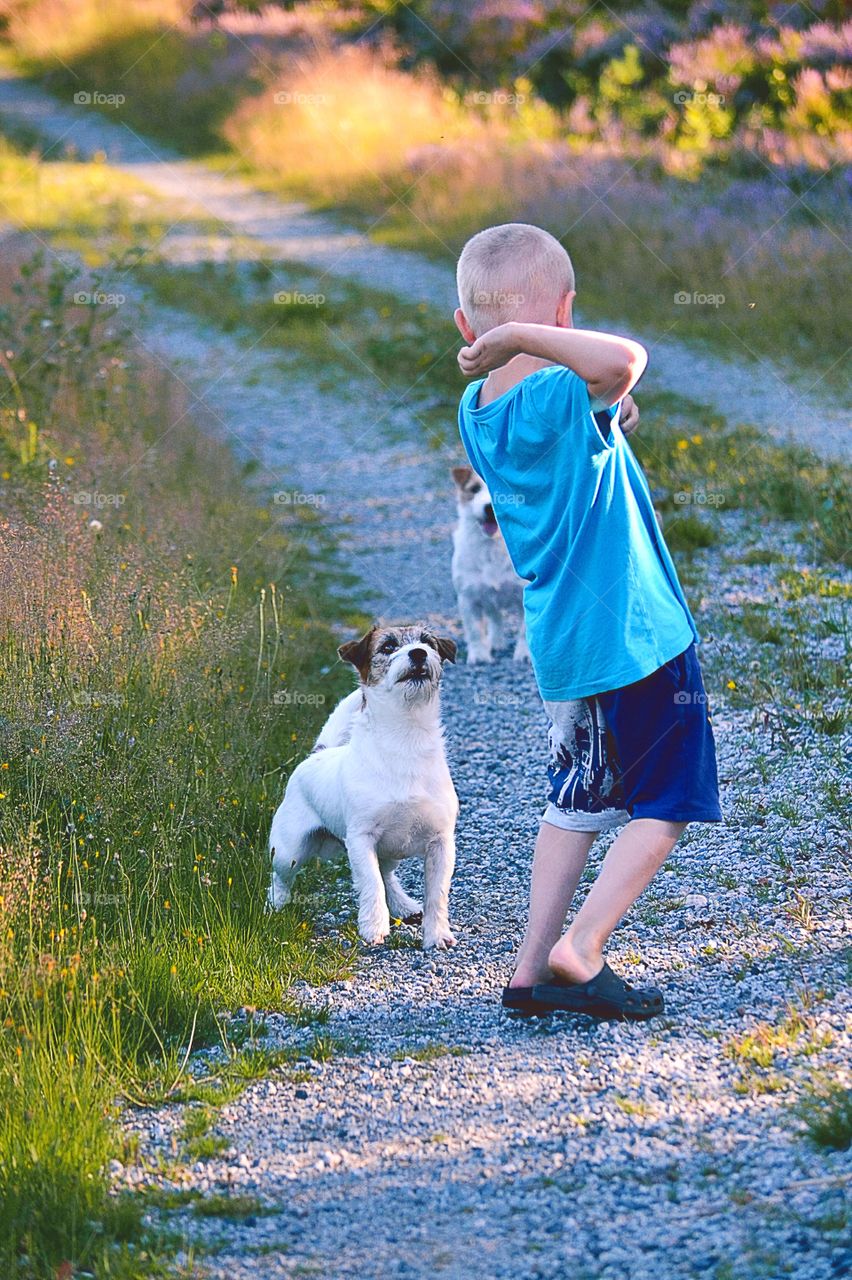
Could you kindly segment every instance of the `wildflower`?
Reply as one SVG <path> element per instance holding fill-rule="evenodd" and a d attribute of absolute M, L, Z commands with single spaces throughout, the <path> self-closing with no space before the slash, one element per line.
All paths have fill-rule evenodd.
<path fill-rule="evenodd" d="M 681 439 L 677 441 L 677 449 L 681 451 L 686 451 L 689 447 L 689 441 L 685 439 Z"/>
<path fill-rule="evenodd" d="M 727 682 L 727 688 L 731 690 L 736 690 L 737 686 L 736 682 L 732 679 Z"/>
<path fill-rule="evenodd" d="M 238 586 L 237 585 L 238 575 L 238 567 L 232 564 L 231 569 L 231 582 L 234 587 Z"/>

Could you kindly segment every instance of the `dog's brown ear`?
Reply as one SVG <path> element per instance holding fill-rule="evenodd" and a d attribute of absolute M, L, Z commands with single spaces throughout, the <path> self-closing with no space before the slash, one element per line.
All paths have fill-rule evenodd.
<path fill-rule="evenodd" d="M 359 639 L 346 642 L 338 648 L 338 654 L 342 660 L 351 664 L 357 669 L 362 680 L 366 680 L 368 675 L 372 656 L 372 639 L 376 628 L 373 627 Z"/>
<path fill-rule="evenodd" d="M 456 658 L 457 648 L 456 642 L 452 639 L 448 637 L 436 637 L 436 645 L 438 653 L 442 660 L 446 660 L 454 663 Z"/>
<path fill-rule="evenodd" d="M 455 483 L 462 490 L 474 474 L 472 466 L 456 466 L 451 469 L 451 473 Z"/>

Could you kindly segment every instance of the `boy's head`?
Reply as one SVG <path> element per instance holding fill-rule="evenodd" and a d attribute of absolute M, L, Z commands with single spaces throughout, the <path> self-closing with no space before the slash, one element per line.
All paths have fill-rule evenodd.
<path fill-rule="evenodd" d="M 460 307 L 456 314 L 456 323 L 467 341 L 511 320 L 547 324 L 570 324 L 575 281 L 570 257 L 554 236 L 540 228 L 525 223 L 510 223 L 491 227 L 476 234 L 464 245 L 457 267 L 457 283 Z"/>

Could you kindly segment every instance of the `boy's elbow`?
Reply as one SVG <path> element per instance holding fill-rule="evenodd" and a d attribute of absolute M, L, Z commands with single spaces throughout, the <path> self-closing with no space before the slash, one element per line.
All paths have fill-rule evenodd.
<path fill-rule="evenodd" d="M 625 340 L 623 347 L 613 359 L 610 367 L 605 375 L 589 385 L 590 395 L 613 405 L 634 387 L 645 370 L 649 354 L 641 344 Z"/>
<path fill-rule="evenodd" d="M 618 398 L 630 391 L 642 375 L 647 365 L 648 359 L 648 352 L 640 343 L 625 339 L 623 355 L 618 374 L 618 382 L 621 387 Z"/>

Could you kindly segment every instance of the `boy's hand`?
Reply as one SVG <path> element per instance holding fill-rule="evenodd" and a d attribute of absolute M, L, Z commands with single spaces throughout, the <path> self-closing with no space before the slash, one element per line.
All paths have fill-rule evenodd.
<path fill-rule="evenodd" d="M 626 394 L 623 398 L 620 419 L 620 427 L 625 436 L 631 435 L 637 428 L 639 421 L 639 410 L 633 398 L 630 394 Z"/>
<path fill-rule="evenodd" d="M 519 343 L 516 325 L 511 321 L 488 331 L 477 339 L 472 345 L 463 347 L 458 354 L 458 363 L 463 374 L 468 377 L 482 376 L 503 365 L 520 353 L 522 349 Z"/>

